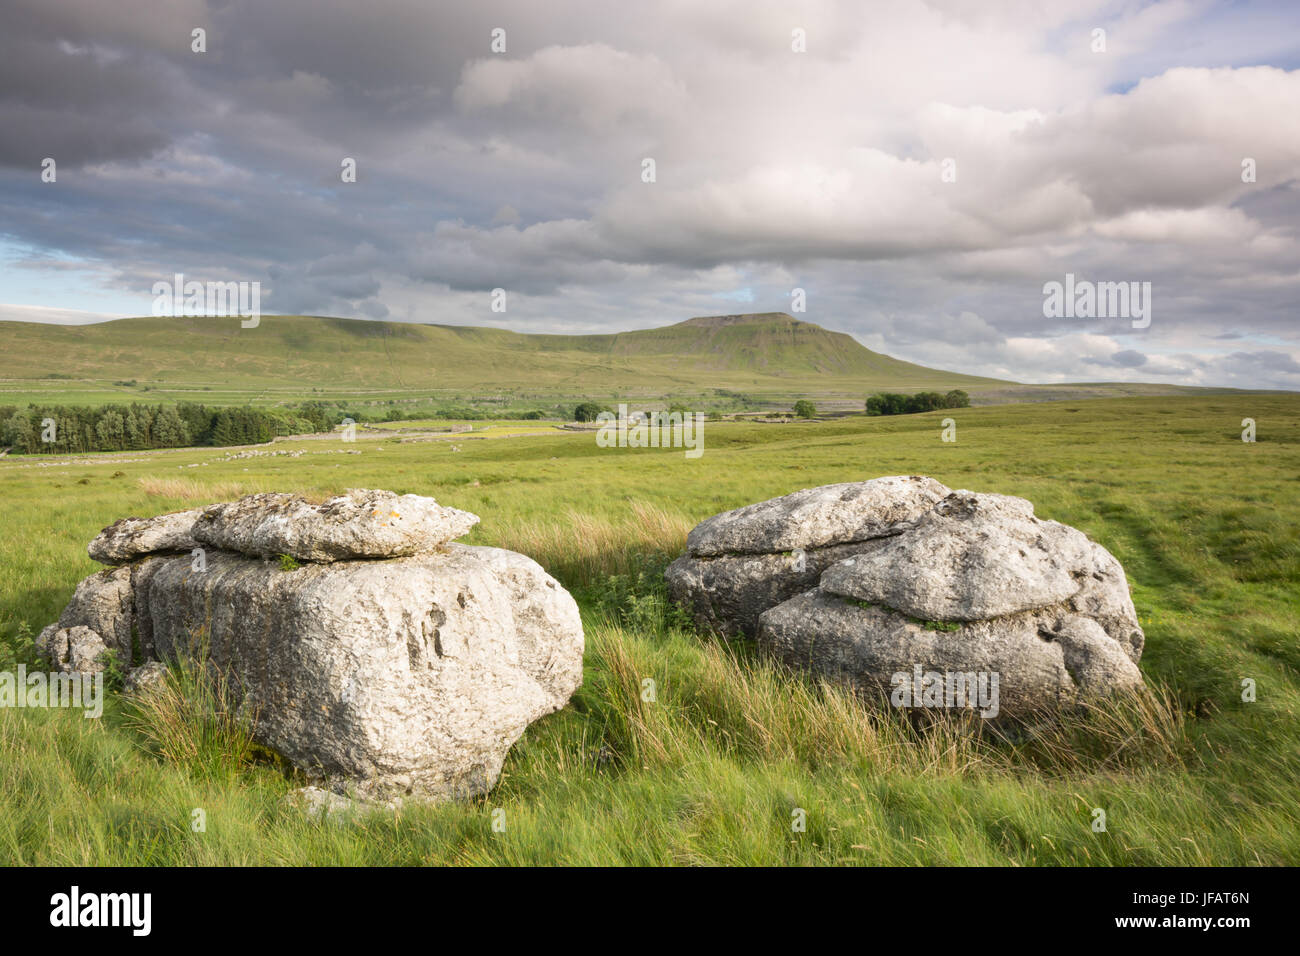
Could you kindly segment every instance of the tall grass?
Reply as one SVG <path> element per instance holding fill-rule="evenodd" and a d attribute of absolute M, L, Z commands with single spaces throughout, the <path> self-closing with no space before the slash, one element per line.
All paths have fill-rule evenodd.
<path fill-rule="evenodd" d="M 1113 773 L 1159 767 L 1182 769 L 1192 749 L 1185 718 L 1186 706 L 1172 690 L 1158 685 L 1032 722 L 987 722 L 972 712 L 905 712 L 892 708 L 883 694 L 862 694 L 843 684 L 815 678 L 761 656 L 745 643 L 725 644 L 682 629 L 672 607 L 664 602 L 659 620 L 644 615 L 632 631 L 601 613 L 589 622 L 589 660 L 597 681 L 584 695 L 590 712 L 601 714 L 606 752 L 630 767 L 671 769 L 698 759 L 700 749 L 745 762 L 793 762 L 811 770 L 850 765 L 876 774 L 935 779 L 1027 771 L 1058 777 Z"/>
<path fill-rule="evenodd" d="M 137 484 L 145 494 L 152 498 L 176 499 L 187 502 L 214 503 L 232 500 L 250 494 L 260 493 L 269 490 L 265 481 L 219 481 L 207 483 L 188 477 L 169 477 L 145 476 L 137 479 Z"/>
<path fill-rule="evenodd" d="M 126 726 L 136 733 L 145 749 L 201 778 L 229 778 L 246 769 L 260 750 L 253 741 L 254 714 L 241 711 L 238 695 L 226 674 L 207 663 L 206 654 L 199 643 L 193 656 L 184 656 L 172 663 L 160 680 L 143 691 L 128 698 L 125 705 Z"/>
<path fill-rule="evenodd" d="M 679 552 L 684 546 L 686 535 L 694 524 L 686 515 L 657 505 L 634 500 L 618 517 L 609 517 L 572 508 L 555 518 L 510 521 L 493 524 L 492 540 L 495 545 L 529 555 L 570 587 L 584 587 L 603 581 L 607 576 L 634 573 L 644 567 L 647 556 Z"/>

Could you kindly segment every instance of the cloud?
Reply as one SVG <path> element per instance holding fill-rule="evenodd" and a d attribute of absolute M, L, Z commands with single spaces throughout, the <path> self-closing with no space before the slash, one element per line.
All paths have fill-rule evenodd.
<path fill-rule="evenodd" d="M 600 130 L 608 124 L 626 122 L 642 123 L 680 111 L 686 104 L 686 94 L 668 66 L 656 56 L 634 54 L 600 43 L 572 46 L 549 46 L 520 61 L 491 56 L 468 64 L 452 97 L 457 107 L 466 112 L 490 110 L 508 111 L 512 121 L 549 125 L 559 123 Z"/>
<path fill-rule="evenodd" d="M 1127 368 L 1136 368 L 1147 364 L 1147 356 L 1136 350 L 1130 349 L 1126 349 L 1114 353 L 1111 357 L 1111 361 L 1116 365 Z"/>
<path fill-rule="evenodd" d="M 65 325 L 91 324 L 126 317 L 120 314 L 71 309 L 24 305 L 0 304 L 0 321 L 26 322 Z"/>
<path fill-rule="evenodd" d="M 0 44 L 0 233 L 20 254 L 0 276 L 0 301 L 45 301 L 52 310 L 86 305 L 52 269 L 21 268 L 56 255 L 78 263 L 119 303 L 173 273 L 264 282 L 268 309 L 576 332 L 654 326 L 713 311 L 741 290 L 754 309 L 788 309 L 795 286 L 809 297 L 808 318 L 910 360 L 1023 380 L 1139 379 L 1291 387 L 1300 341 L 1294 306 L 1300 299 L 1300 126 L 1288 121 L 1300 96 L 1291 47 L 1300 11 L 1272 4 L 1069 2 L 993 5 L 893 0 L 888 3 L 672 2 L 617 10 L 575 0 L 471 6 L 410 0 L 301 0 L 101 4 L 98 0 L 12 0 Z M 1041 286 L 1070 272 L 1095 281 L 1151 281 L 1155 305 L 1149 330 L 1109 319 L 1044 320 Z M 487 310 L 488 292 L 501 286 L 511 293 L 506 316 Z M 58 159 L 58 183 L 39 180 L 43 157 Z M 190 30 L 208 29 L 208 52 L 190 51 Z M 490 51 L 493 28 L 507 30 L 507 54 Z M 1105 54 L 1089 49 L 1095 26 L 1108 30 Z M 340 180 L 343 158 L 357 160 L 357 183 Z M 644 158 L 655 159 L 656 181 L 641 181 Z M 807 53 L 791 50 L 794 29 L 806 33 Z"/>

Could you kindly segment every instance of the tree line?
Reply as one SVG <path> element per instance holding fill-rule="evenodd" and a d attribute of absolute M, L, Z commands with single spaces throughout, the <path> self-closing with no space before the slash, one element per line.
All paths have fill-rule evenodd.
<path fill-rule="evenodd" d="M 259 408 L 247 406 L 217 408 L 184 401 L 175 405 L 150 405 L 142 404 L 95 406 L 30 405 L 25 409 L 0 405 L 0 446 L 24 453 L 71 453 L 132 450 L 202 445 L 219 446 L 266 443 L 276 436 L 329 431 L 345 417 L 344 410 L 322 402 L 303 403 L 295 407 Z"/>
<path fill-rule="evenodd" d="M 866 400 L 866 414 L 870 416 L 908 414 L 944 409 L 970 407 L 970 396 L 963 390 L 955 389 L 944 394 L 937 392 L 920 392 L 910 395 L 894 393 L 879 393 L 869 396 Z"/>

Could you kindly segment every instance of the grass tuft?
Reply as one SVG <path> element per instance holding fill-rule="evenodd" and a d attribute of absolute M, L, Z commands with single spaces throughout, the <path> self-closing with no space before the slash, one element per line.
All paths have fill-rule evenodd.
<path fill-rule="evenodd" d="M 206 663 L 201 651 L 192 657 L 184 657 L 172 664 L 161 681 L 144 692 L 133 696 L 127 701 L 127 725 L 137 733 L 144 748 L 157 756 L 180 765 L 201 779 L 229 778 L 237 775 L 252 763 L 260 748 L 252 740 L 252 718 L 241 712 L 233 686 L 221 672 Z"/>

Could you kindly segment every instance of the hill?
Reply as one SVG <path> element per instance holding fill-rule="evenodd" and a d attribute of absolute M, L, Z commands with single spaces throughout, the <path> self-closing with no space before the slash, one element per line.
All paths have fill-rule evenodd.
<path fill-rule="evenodd" d="M 143 317 L 79 326 L 0 322 L 0 346 L 5 356 L 4 378 L 10 391 L 75 391 L 72 382 L 136 397 L 144 385 L 155 391 L 278 392 L 313 388 L 330 392 L 519 392 L 562 395 L 632 395 L 698 392 L 722 388 L 772 396 L 813 393 L 861 396 L 864 391 L 969 388 L 1010 383 L 924 367 L 869 350 L 849 336 L 781 313 L 697 317 L 663 328 L 594 335 L 529 334 L 484 327 L 410 324 L 309 316 L 264 316 L 257 328 L 243 329 L 237 318 Z"/>
<path fill-rule="evenodd" d="M 400 323 L 313 316 L 263 316 L 257 328 L 243 329 L 236 317 L 142 317 L 78 326 L 0 321 L 0 404 L 23 405 L 31 401 L 94 405 L 109 402 L 196 400 L 215 405 L 288 402 L 317 398 L 374 404 L 424 405 L 462 401 L 501 408 L 582 400 L 680 400 L 708 408 L 788 407 L 795 398 L 813 398 L 823 410 L 861 410 L 864 396 L 873 392 L 966 389 L 976 404 L 1235 391 L 1144 383 L 1076 383 L 1029 385 L 926 367 L 872 351 L 849 336 L 780 312 L 696 317 L 664 327 L 616 333 L 583 335 L 531 334 L 490 327 Z"/>

